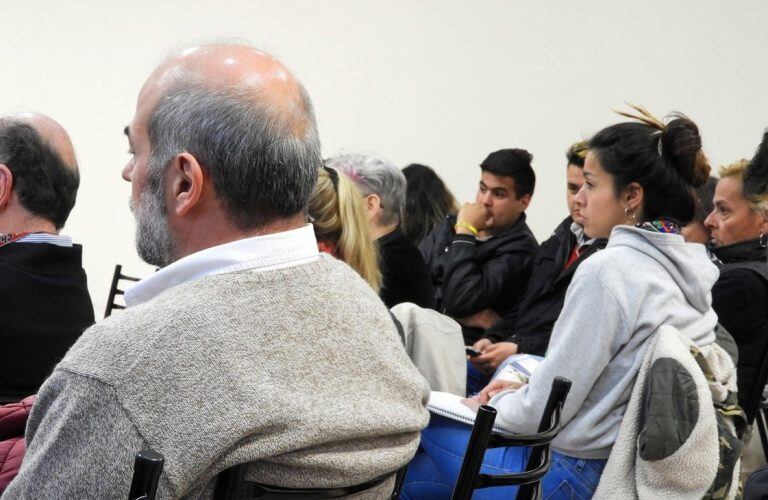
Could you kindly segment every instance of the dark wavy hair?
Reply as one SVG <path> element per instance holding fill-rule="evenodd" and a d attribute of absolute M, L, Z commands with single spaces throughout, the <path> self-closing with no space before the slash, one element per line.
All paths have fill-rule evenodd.
<path fill-rule="evenodd" d="M 441 179 L 430 167 L 420 164 L 411 164 L 401 170 L 407 179 L 405 210 L 402 226 L 403 233 L 416 244 L 428 234 L 449 214 L 457 214 L 459 207 L 457 201 Z"/>
<path fill-rule="evenodd" d="M 513 178 L 515 182 L 515 194 L 518 199 L 525 195 L 533 195 L 535 185 L 536 177 L 531 165 L 533 157 L 529 152 L 523 149 L 502 149 L 489 154 L 480 166 L 482 170 L 500 176 L 504 176 Z"/>
<path fill-rule="evenodd" d="M 644 188 L 643 220 L 652 220 L 659 217 L 668 217 L 683 225 L 687 224 L 694 218 L 697 205 L 694 189 L 705 183 L 709 176 L 711 168 L 703 153 L 698 127 L 687 117 L 676 113 L 668 124 L 656 126 L 647 123 L 627 122 L 607 127 L 596 134 L 589 140 L 589 149 L 594 152 L 604 170 L 613 176 L 616 195 L 632 182 L 640 184 Z"/>
<path fill-rule="evenodd" d="M 75 203 L 80 180 L 76 165 L 68 166 L 61 157 L 39 134 L 33 127 L 25 123 L 2 119 L 0 123 L 0 163 L 6 164 L 13 176 L 13 189 L 25 209 L 35 215 L 50 220 L 58 230 L 63 227 Z"/>

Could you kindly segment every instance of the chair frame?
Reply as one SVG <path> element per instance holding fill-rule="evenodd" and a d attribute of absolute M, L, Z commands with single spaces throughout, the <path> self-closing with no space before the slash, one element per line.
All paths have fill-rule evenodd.
<path fill-rule="evenodd" d="M 134 464 L 134 471 L 129 492 L 128 500 L 154 500 L 156 495 L 160 477 L 163 469 L 165 460 L 162 454 L 150 449 L 146 449 L 137 453 Z"/>
<path fill-rule="evenodd" d="M 117 264 L 114 271 L 107 302 L 104 317 L 105 318 L 109 317 L 116 308 L 118 310 L 125 309 L 126 306 L 115 302 L 116 296 L 120 295 L 124 295 L 124 290 L 118 288 L 120 279 L 121 280 L 136 282 L 140 281 L 140 278 L 133 277 L 122 274 L 122 265 Z"/>
<path fill-rule="evenodd" d="M 400 490 L 406 473 L 407 465 L 395 472 L 384 475 L 364 483 L 347 487 L 321 489 L 303 488 L 287 488 L 262 484 L 245 480 L 244 476 L 249 463 L 241 463 L 222 471 L 218 476 L 214 493 L 214 500 L 248 500 L 252 499 L 267 500 L 271 499 L 290 500 L 312 500 L 339 498 L 364 492 L 380 485 L 395 476 L 395 484 L 393 493 L 389 496 L 390 500 L 396 500 L 399 496 Z"/>
<path fill-rule="evenodd" d="M 497 413 L 495 409 L 486 405 L 480 406 L 467 447 L 462 465 L 452 496 L 452 500 L 470 500 L 475 489 L 499 486 L 519 485 L 517 499 L 531 499 L 540 498 L 541 494 L 540 481 L 551 469 L 551 457 L 550 442 L 559 434 L 562 409 L 571 386 L 571 381 L 557 376 L 553 381 L 551 390 L 543 412 L 539 427 L 539 432 L 535 434 L 502 435 L 493 433 L 493 426 Z M 516 473 L 491 475 L 479 472 L 487 448 L 507 447 L 510 446 L 526 446 L 532 448 L 524 471 Z"/>

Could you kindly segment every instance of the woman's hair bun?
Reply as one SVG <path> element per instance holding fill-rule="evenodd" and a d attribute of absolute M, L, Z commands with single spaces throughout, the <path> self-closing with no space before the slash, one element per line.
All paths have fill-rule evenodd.
<path fill-rule="evenodd" d="M 760 198 L 764 198 L 768 193 L 768 129 L 765 129 L 762 140 L 755 154 L 751 160 L 744 174 L 743 181 L 743 189 L 745 196 Z"/>
<path fill-rule="evenodd" d="M 698 187 L 704 184 L 710 176 L 711 167 L 702 150 L 702 144 L 697 125 L 683 114 L 674 114 L 672 120 L 668 122 L 661 132 L 660 154 L 682 177 L 688 183 L 694 187 Z"/>

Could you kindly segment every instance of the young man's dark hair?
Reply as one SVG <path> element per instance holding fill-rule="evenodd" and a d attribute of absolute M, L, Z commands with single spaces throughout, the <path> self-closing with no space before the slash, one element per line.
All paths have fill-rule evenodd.
<path fill-rule="evenodd" d="M 50 220 L 58 230 L 63 227 L 74 205 L 80 180 L 76 165 L 67 165 L 60 155 L 47 143 L 33 127 L 26 123 L 3 119 L 0 123 L 0 162 L 8 167 L 14 178 L 14 190 L 24 208 L 33 214 Z"/>
<path fill-rule="evenodd" d="M 495 175 L 509 177 L 513 178 L 515 182 L 515 193 L 517 198 L 527 195 L 533 195 L 535 186 L 536 177 L 531 165 L 533 157 L 529 152 L 523 149 L 503 149 L 494 152 L 487 156 L 480 166 L 483 171 L 489 172 Z"/>

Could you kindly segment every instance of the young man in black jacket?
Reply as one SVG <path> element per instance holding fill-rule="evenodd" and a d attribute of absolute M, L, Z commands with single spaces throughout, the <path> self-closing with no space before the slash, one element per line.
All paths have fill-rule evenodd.
<path fill-rule="evenodd" d="M 82 246 L 72 244 L 71 238 L 58 234 L 74 205 L 79 182 L 74 150 L 67 134 L 59 124 L 44 115 L 28 113 L 0 118 L 0 302 L 3 311 L 0 326 L 0 402 L 14 401 L 35 393 L 49 373 L 86 328 L 94 322 L 93 310 L 82 265 Z"/>
<path fill-rule="evenodd" d="M 587 148 L 583 141 L 571 146 L 566 154 L 568 160 L 567 173 L 567 202 L 570 214 L 555 230 L 552 236 L 540 246 L 534 258 L 530 279 L 522 295 L 514 308 L 498 322 L 485 331 L 481 339 L 474 343 L 473 348 L 482 354 L 469 359 L 478 372 L 470 370 L 468 377 L 469 390 L 473 390 L 477 384 L 485 385 L 488 376 L 509 356 L 519 353 L 545 355 L 553 326 L 561 311 L 566 291 L 579 264 L 607 244 L 607 239 L 591 239 L 585 234 L 581 225 L 582 219 L 574 197 L 584 183 L 583 168 Z"/>
<path fill-rule="evenodd" d="M 435 297 L 438 309 L 462 323 L 465 340 L 469 345 L 477 340 L 484 331 L 515 306 L 528 279 L 533 256 L 538 246 L 535 238 L 525 222 L 525 212 L 531 200 L 535 185 L 535 175 L 531 165 L 532 155 L 523 149 L 504 149 L 490 154 L 480 166 L 482 171 L 475 203 L 465 203 L 456 217 L 450 216 L 421 242 L 419 247 L 430 270 L 430 275 L 436 291 Z"/>

